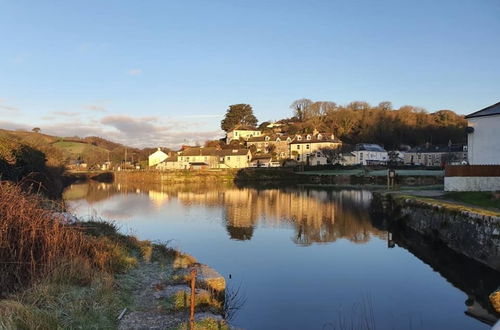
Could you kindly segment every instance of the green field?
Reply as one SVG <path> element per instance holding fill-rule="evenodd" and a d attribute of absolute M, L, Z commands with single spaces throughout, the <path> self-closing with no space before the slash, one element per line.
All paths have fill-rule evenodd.
<path fill-rule="evenodd" d="M 312 175 L 330 175 L 334 176 L 341 175 L 347 176 L 354 175 L 359 176 L 363 175 L 370 176 L 378 176 L 378 177 L 387 175 L 387 170 L 376 170 L 364 172 L 363 169 L 350 169 L 348 170 L 331 170 L 309 171 L 302 172 L 299 174 Z M 397 176 L 444 176 L 444 170 L 396 170 Z"/>

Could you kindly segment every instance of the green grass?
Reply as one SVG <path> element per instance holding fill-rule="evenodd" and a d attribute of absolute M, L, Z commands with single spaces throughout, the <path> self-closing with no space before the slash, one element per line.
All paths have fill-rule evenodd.
<path fill-rule="evenodd" d="M 443 208 L 449 211 L 456 212 L 470 212 L 479 214 L 487 216 L 493 216 L 497 217 L 500 216 L 500 209 L 491 209 L 487 208 L 468 205 L 464 204 L 460 204 L 455 202 L 444 200 L 440 198 L 424 197 L 404 194 L 400 193 L 396 193 L 394 196 L 394 200 L 412 200 L 417 202 L 421 202 L 425 204 L 429 207 L 433 207 L 438 206 Z"/>
<path fill-rule="evenodd" d="M 495 208 L 500 210 L 500 199 L 495 198 L 492 192 L 449 192 L 442 197 L 449 200 L 468 204 L 481 207 L 490 208 Z"/>
<path fill-rule="evenodd" d="M 332 170 L 310 171 L 301 172 L 298 174 L 313 175 L 344 175 L 348 176 L 353 175 L 363 175 L 365 172 L 361 169 L 351 169 L 347 170 Z M 444 171 L 440 170 L 396 170 L 397 176 L 444 176 Z M 367 176 L 387 176 L 387 170 L 375 170 L 367 172 Z"/>

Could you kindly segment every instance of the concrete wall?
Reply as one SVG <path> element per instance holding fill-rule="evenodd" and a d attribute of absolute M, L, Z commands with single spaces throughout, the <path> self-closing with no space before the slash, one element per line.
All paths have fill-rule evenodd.
<path fill-rule="evenodd" d="M 468 160 L 471 165 L 475 165 L 500 164 L 500 115 L 493 115 L 495 116 L 490 116 L 474 118 L 469 119 L 469 126 L 474 127 L 474 132 L 469 134 L 468 135 Z"/>
<path fill-rule="evenodd" d="M 500 177 L 457 177 L 445 177 L 444 182 L 444 190 L 447 191 L 500 191 Z"/>

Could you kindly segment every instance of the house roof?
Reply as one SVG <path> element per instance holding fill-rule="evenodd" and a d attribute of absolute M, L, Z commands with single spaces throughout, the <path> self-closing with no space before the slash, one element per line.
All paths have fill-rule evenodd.
<path fill-rule="evenodd" d="M 295 135 L 293 139 L 290 143 L 291 144 L 314 143 L 343 143 L 339 139 L 335 137 L 333 133 L 318 133 L 316 134 L 299 134 Z M 308 141 L 307 136 L 311 137 Z M 300 136 L 301 140 L 298 140 Z M 332 138 L 333 135 L 333 140 Z"/>
<path fill-rule="evenodd" d="M 246 125 L 236 125 L 231 131 L 239 130 L 248 131 L 261 131 L 258 128 Z"/>
<path fill-rule="evenodd" d="M 379 145 L 375 144 L 371 144 L 363 143 L 362 144 L 358 144 L 355 146 L 355 150 L 358 151 L 363 151 L 382 152 L 386 152 L 386 150 Z"/>
<path fill-rule="evenodd" d="M 488 116 L 496 115 L 500 115 L 500 102 L 497 103 L 492 105 L 475 112 L 472 113 L 464 117 L 467 118 L 465 119 L 472 118 Z"/>
<path fill-rule="evenodd" d="M 277 142 L 275 141 L 279 138 L 282 141 L 286 142 L 287 138 L 289 138 L 289 136 L 292 140 L 294 136 L 288 135 L 283 135 L 274 134 L 270 135 L 265 135 L 250 137 L 247 142 L 264 142 L 266 141 L 266 137 L 269 137 L 269 141 L 267 142 Z"/>
<path fill-rule="evenodd" d="M 248 154 L 249 150 L 247 149 L 223 149 L 219 151 L 219 155 L 222 156 L 245 156 Z"/>
<path fill-rule="evenodd" d="M 217 156 L 218 154 L 218 150 L 214 147 L 192 147 L 184 150 L 182 152 L 181 156 Z"/>

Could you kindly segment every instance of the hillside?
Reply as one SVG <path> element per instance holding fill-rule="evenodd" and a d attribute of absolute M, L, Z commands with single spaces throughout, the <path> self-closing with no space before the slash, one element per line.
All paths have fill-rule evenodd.
<path fill-rule="evenodd" d="M 66 165 L 78 161 L 82 161 L 86 163 L 91 167 L 105 162 L 109 160 L 114 163 L 120 163 L 124 160 L 126 155 L 127 161 L 136 162 L 146 160 L 152 149 L 150 148 L 142 149 L 132 148 L 98 137 L 88 137 L 84 138 L 72 137 L 61 137 L 53 136 L 41 133 L 24 131 L 15 131 L 0 129 L 0 150 L 4 150 L 3 154 L 4 158 L 11 154 L 11 151 L 20 148 L 25 145 L 38 150 L 44 153 L 47 160 L 47 165 L 52 166 L 57 166 Z"/>

